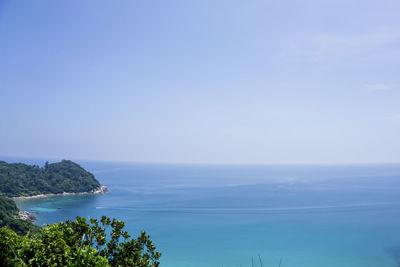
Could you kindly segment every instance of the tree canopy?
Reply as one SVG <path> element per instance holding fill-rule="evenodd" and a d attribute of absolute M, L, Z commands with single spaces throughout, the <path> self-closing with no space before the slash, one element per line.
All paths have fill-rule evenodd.
<path fill-rule="evenodd" d="M 146 233 L 142 232 L 136 239 L 131 237 L 129 233 L 124 230 L 124 222 L 108 218 L 104 216 L 100 220 L 92 219 L 88 222 L 85 218 L 77 217 L 75 221 L 69 221 L 57 223 L 41 228 L 38 233 L 31 235 L 20 236 L 7 227 L 0 228 L 0 261 L 5 266 L 123 266 L 154 267 L 159 266 L 158 260 L 161 256 Z"/>
<path fill-rule="evenodd" d="M 42 194 L 59 193 L 68 192 L 72 193 L 87 192 L 94 190 L 100 187 L 100 183 L 95 178 L 93 174 L 87 171 L 77 164 L 69 160 L 63 160 L 60 162 L 50 164 L 46 162 L 45 166 L 42 168 L 36 165 L 29 165 L 21 163 L 14 163 L 10 164 L 0 160 L 0 193 L 8 197 L 27 196 Z"/>

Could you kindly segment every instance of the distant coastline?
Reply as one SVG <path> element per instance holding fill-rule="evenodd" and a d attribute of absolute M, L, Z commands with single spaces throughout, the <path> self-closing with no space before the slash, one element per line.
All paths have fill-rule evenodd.
<path fill-rule="evenodd" d="M 75 192 L 77 193 L 69 192 L 57 193 L 41 194 L 29 196 L 22 196 L 14 197 L 10 197 L 10 199 L 42 199 L 50 197 L 63 196 L 79 195 L 98 194 L 104 194 L 110 191 L 108 189 L 106 186 L 100 186 L 100 187 L 94 190 L 89 191 L 85 192 Z"/>

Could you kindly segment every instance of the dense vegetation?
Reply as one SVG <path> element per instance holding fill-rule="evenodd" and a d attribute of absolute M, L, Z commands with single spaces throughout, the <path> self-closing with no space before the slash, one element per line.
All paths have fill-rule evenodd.
<path fill-rule="evenodd" d="M 3 161 L 0 161 L 0 194 L 10 197 L 21 196 L 26 196 L 42 194 L 70 192 L 74 193 L 91 191 L 100 187 L 100 183 L 95 179 L 94 175 L 87 171 L 77 164 L 68 160 L 64 160 L 60 162 L 51 164 L 47 164 L 42 168 L 35 165 L 32 166 L 21 163 L 17 163 L 9 164 Z"/>
<path fill-rule="evenodd" d="M 20 236 L 7 227 L 0 228 L 0 263 L 4 266 L 135 266 L 140 267 L 159 266 L 158 258 L 162 255 L 155 250 L 154 246 L 145 232 L 142 232 L 136 239 L 132 238 L 124 229 L 124 222 L 118 221 L 104 216 L 99 220 L 91 218 L 89 223 L 83 218 L 77 217 L 75 221 L 68 221 L 49 225 L 40 229 L 38 233 L 31 235 Z"/>
<path fill-rule="evenodd" d="M 23 221 L 19 219 L 18 218 L 18 213 L 19 211 L 13 200 L 8 199 L 4 197 L 0 196 L 0 227 L 7 226 L 18 234 L 20 235 L 25 234 L 28 232 L 37 232 L 39 228 L 36 226 L 28 222 Z"/>

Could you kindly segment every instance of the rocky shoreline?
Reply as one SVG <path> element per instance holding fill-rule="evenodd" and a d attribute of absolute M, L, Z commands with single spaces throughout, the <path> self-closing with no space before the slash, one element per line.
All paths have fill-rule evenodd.
<path fill-rule="evenodd" d="M 37 217 L 27 211 L 19 211 L 18 217 L 20 217 L 18 218 L 24 221 L 31 222 L 31 223 L 35 221 L 37 218 Z"/>
<path fill-rule="evenodd" d="M 61 196 L 81 195 L 94 194 L 104 194 L 108 192 L 109 191 L 107 187 L 105 186 L 100 186 L 100 187 L 94 190 L 86 192 L 82 192 L 74 193 L 66 192 L 54 194 L 42 194 L 30 196 L 11 197 L 11 199 L 41 199 L 50 197 Z"/>

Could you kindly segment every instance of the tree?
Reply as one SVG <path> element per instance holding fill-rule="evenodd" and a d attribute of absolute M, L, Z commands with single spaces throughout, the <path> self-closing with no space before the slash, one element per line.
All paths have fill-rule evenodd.
<path fill-rule="evenodd" d="M 18 236 L 14 231 L 7 227 L 3 227 L 1 228 L 0 229 L 0 263 L 2 263 L 2 266 L 17 266 L 20 261 L 18 257 L 18 249 L 20 249 L 23 242 L 23 237 Z"/>
<path fill-rule="evenodd" d="M 99 255 L 106 257 L 111 266 L 136 266 L 140 267 L 155 266 L 159 266 L 158 260 L 161 256 L 161 253 L 157 252 L 155 247 L 149 237 L 143 230 L 137 239 L 132 238 L 127 231 L 124 231 L 125 222 L 120 221 L 103 216 L 100 220 L 94 219 L 90 219 L 90 224 L 87 223 L 85 218 L 77 217 L 75 221 L 68 221 L 60 224 L 67 229 L 72 229 L 72 231 L 64 231 L 69 234 L 67 238 L 71 243 L 76 243 L 80 237 L 85 236 L 83 241 L 85 246 L 90 246 L 95 248 L 99 253 Z M 107 243 L 107 236 L 106 232 L 110 232 L 109 238 Z"/>
<path fill-rule="evenodd" d="M 124 222 L 118 221 L 104 216 L 99 220 L 92 218 L 88 224 L 85 218 L 77 217 L 75 221 L 68 221 L 54 224 L 41 228 L 39 232 L 32 236 L 19 236 L 7 227 L 0 228 L 0 261 L 5 266 L 122 266 L 153 267 L 159 266 L 158 258 L 162 255 L 154 249 L 156 249 L 149 237 L 144 231 L 135 239 L 130 237 L 129 233 L 124 230 Z"/>

